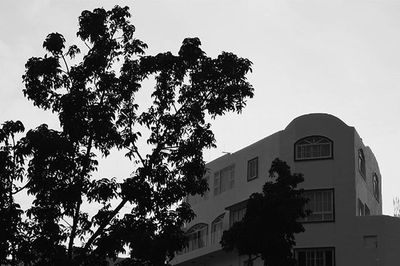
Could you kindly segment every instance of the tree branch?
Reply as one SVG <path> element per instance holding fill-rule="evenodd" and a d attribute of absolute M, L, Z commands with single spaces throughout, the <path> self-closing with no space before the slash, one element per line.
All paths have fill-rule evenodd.
<path fill-rule="evenodd" d="M 72 258 L 73 244 L 75 238 L 79 219 L 80 209 L 82 202 L 82 192 L 80 195 L 78 202 L 76 203 L 76 207 L 74 212 L 72 228 L 71 229 L 71 233 L 68 246 L 68 256 L 70 259 Z M 83 165 L 80 178 L 78 181 L 79 187 L 79 189 L 80 193 L 82 190 L 84 176 L 90 164 L 90 162 L 89 164 L 91 148 L 92 148 L 93 136 L 90 136 L 89 140 L 85 157 L 86 161 L 84 167 Z"/>
<path fill-rule="evenodd" d="M 123 199 L 119 204 L 108 217 L 99 227 L 96 231 L 89 239 L 86 243 L 83 249 L 83 253 L 86 253 L 89 248 L 93 243 L 95 239 L 96 239 L 109 223 L 113 218 L 123 207 L 127 202 L 128 201 L 127 199 Z"/>
<path fill-rule="evenodd" d="M 31 180 L 29 180 L 25 185 L 19 188 L 13 192 L 12 191 L 12 195 L 14 195 L 18 193 L 24 189 L 29 185 Z"/>
<path fill-rule="evenodd" d="M 66 72 L 68 75 L 68 77 L 70 73 L 69 68 L 64 55 L 62 54 L 61 56 L 64 62 L 66 68 Z"/>

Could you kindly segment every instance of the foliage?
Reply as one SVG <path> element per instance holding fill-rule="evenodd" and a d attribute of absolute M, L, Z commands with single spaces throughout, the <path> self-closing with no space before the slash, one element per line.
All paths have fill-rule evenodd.
<path fill-rule="evenodd" d="M 0 126 L 0 237 L 0 264 L 2 265 L 8 262 L 8 256 L 16 257 L 18 245 L 17 244 L 21 239 L 20 231 L 23 225 L 21 217 L 22 211 L 20 205 L 14 201 L 14 194 L 17 193 L 20 188 L 15 184 L 23 179 L 23 159 L 18 151 L 16 143 L 16 134 L 23 132 L 24 130 L 23 124 L 19 121 L 7 121 Z"/>
<path fill-rule="evenodd" d="M 292 248 L 295 244 L 294 234 L 305 231 L 303 225 L 299 222 L 299 218 L 305 217 L 310 212 L 304 209 L 307 199 L 302 196 L 303 190 L 297 188 L 298 184 L 304 181 L 303 175 L 296 173 L 292 174 L 288 165 L 277 158 L 272 163 L 269 173 L 270 178 L 274 179 L 274 182 L 268 181 L 264 184 L 262 193 L 253 193 L 248 200 L 245 216 L 241 221 L 234 223 L 232 227 L 223 233 L 221 244 L 224 250 L 229 251 L 236 249 L 240 255 L 249 255 L 249 262 L 259 257 L 264 261 L 264 265 L 275 266 L 296 265 L 292 255 Z"/>
<path fill-rule="evenodd" d="M 19 121 L 13 124 L 20 126 L 8 131 L 5 123 L 1 132 L 2 169 L 2 192 L 1 211 L 11 211 L 15 213 L 11 221 L 4 221 L 8 238 L 4 243 L 6 252 L 1 258 L 7 258 L 30 265 L 107 265 L 106 258 L 114 258 L 128 247 L 132 263 L 139 265 L 163 265 L 173 258 L 174 254 L 185 246 L 186 238 L 181 228 L 184 223 L 193 219 L 194 214 L 189 205 L 182 201 L 187 194 L 203 194 L 208 188 L 203 176 L 205 172 L 203 149 L 215 147 L 215 140 L 209 120 L 229 112 L 242 112 L 247 98 L 253 97 L 253 89 L 246 79 L 246 75 L 251 69 L 251 62 L 225 51 L 216 58 L 210 58 L 201 50 L 199 38 L 185 38 L 177 56 L 169 52 L 144 56 L 147 45 L 134 37 L 135 27 L 130 23 L 128 7 L 116 7 L 109 11 L 99 8 L 92 11 L 83 11 L 80 17 L 77 35 L 85 45 L 81 50 L 77 45 L 67 46 L 64 37 L 58 33 L 50 33 L 42 44 L 47 53 L 42 57 L 33 57 L 28 60 L 23 78 L 25 96 L 41 109 L 48 110 L 58 115 L 61 130 L 50 129 L 45 123 L 30 131 L 16 144 L 18 156 L 14 154 L 14 148 L 6 140 L 15 132 L 20 132 L 22 125 Z M 132 162 L 133 171 L 124 181 L 108 177 L 95 178 L 99 156 L 107 157 L 113 149 L 123 150 Z M 23 182 L 28 194 L 33 197 L 33 204 L 25 213 L 26 218 L 23 224 L 19 206 L 14 204 L 12 187 L 16 180 Z M 147 108 L 139 105 L 136 96 L 144 79 L 155 78 L 155 87 L 151 94 L 152 104 Z M 93 216 L 85 212 L 84 201 L 101 206 Z M 30 229 L 22 229 L 16 234 L 12 233 L 25 223 Z M 21 240 L 12 239 L 12 235 L 21 236 Z M 130 211 L 121 213 L 123 207 Z M 14 253 L 12 246 L 18 248 Z"/>

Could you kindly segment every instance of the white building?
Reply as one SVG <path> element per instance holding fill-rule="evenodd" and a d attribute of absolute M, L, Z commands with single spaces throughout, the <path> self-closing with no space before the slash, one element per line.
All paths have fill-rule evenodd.
<path fill-rule="evenodd" d="M 376 158 L 368 146 L 365 146 L 355 129 L 334 116 L 326 114 L 309 114 L 294 119 L 285 129 L 263 139 L 234 153 L 223 156 L 207 164 L 208 172 L 206 176 L 209 183 L 209 191 L 204 197 L 196 196 L 188 199 L 197 216 L 186 228 L 190 239 L 188 248 L 174 259 L 173 264 L 181 266 L 197 265 L 212 266 L 243 266 L 247 257 L 241 256 L 234 252 L 229 253 L 223 252 L 219 243 L 223 231 L 228 229 L 231 224 L 243 217 L 245 210 L 244 201 L 254 192 L 260 192 L 268 177 L 268 171 L 273 160 L 277 157 L 287 162 L 291 167 L 292 172 L 303 173 L 306 180 L 301 184 L 310 199 L 309 207 L 314 213 L 304 221 L 305 232 L 297 235 L 294 253 L 300 266 L 388 265 L 393 266 L 400 265 L 400 219 L 382 215 L 381 176 Z M 261 261 L 255 261 L 253 265 L 263 265 Z"/>

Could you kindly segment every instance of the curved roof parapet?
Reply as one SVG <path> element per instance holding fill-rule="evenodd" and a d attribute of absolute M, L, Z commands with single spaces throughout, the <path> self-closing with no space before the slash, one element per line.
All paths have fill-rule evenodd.
<path fill-rule="evenodd" d="M 337 117 L 330 114 L 324 113 L 312 113 L 303 115 L 297 117 L 290 122 L 285 129 L 285 130 L 291 127 L 294 127 L 296 124 L 305 122 L 309 120 L 314 120 L 312 121 L 319 120 L 332 121 L 332 123 L 336 123 L 342 126 L 344 126 L 348 127 L 348 125 L 338 118 Z"/>

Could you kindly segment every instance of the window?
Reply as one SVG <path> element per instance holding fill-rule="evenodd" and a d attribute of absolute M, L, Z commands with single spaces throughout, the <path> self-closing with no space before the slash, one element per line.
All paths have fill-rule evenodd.
<path fill-rule="evenodd" d="M 246 211 L 247 204 L 247 200 L 236 204 L 225 209 L 229 210 L 230 218 L 229 216 L 229 223 L 231 227 L 235 222 L 241 221 L 245 215 Z"/>
<path fill-rule="evenodd" d="M 243 219 L 246 212 L 246 207 L 243 207 L 243 208 L 235 210 L 233 210 L 230 214 L 230 225 L 233 225 L 233 223 L 240 221 Z"/>
<path fill-rule="evenodd" d="M 212 222 L 211 229 L 211 243 L 214 244 L 219 243 L 221 239 L 223 230 L 223 222 L 224 214 L 223 214 L 219 216 Z"/>
<path fill-rule="evenodd" d="M 365 207 L 363 202 L 359 199 L 358 200 L 358 216 L 365 216 Z"/>
<path fill-rule="evenodd" d="M 310 248 L 306 249 L 295 249 L 295 257 L 298 263 L 297 265 L 300 266 L 333 266 L 334 264 L 334 249 L 332 248 Z"/>
<path fill-rule="evenodd" d="M 379 202 L 379 181 L 378 177 L 376 173 L 374 173 L 373 176 L 373 181 L 372 179 L 373 187 L 373 193 L 377 201 Z"/>
<path fill-rule="evenodd" d="M 362 149 L 359 149 L 358 152 L 358 169 L 361 175 L 365 178 L 366 174 L 365 160 L 364 153 Z"/>
<path fill-rule="evenodd" d="M 192 227 L 192 228 L 188 230 L 187 234 L 188 238 L 187 252 L 189 252 L 206 246 L 207 245 L 208 225 L 206 224 L 197 224 Z"/>
<path fill-rule="evenodd" d="M 333 157 L 332 147 L 333 149 L 332 141 L 325 137 L 321 136 L 310 136 L 300 140 L 295 143 L 295 160 L 303 160 L 322 159 L 326 159 Z"/>
<path fill-rule="evenodd" d="M 309 200 L 305 208 L 311 210 L 311 214 L 303 219 L 301 220 L 304 222 L 327 221 L 334 221 L 334 194 L 333 189 L 326 189 L 324 190 L 309 190 L 304 192 L 304 197 L 308 198 Z"/>
<path fill-rule="evenodd" d="M 215 173 L 214 178 L 214 195 L 216 195 L 220 194 L 225 191 L 233 188 L 234 186 L 234 165 L 231 165 Z"/>
<path fill-rule="evenodd" d="M 257 178 L 258 176 L 258 157 L 257 157 L 253 159 L 248 161 L 247 172 L 247 181 L 250 181 Z"/>

